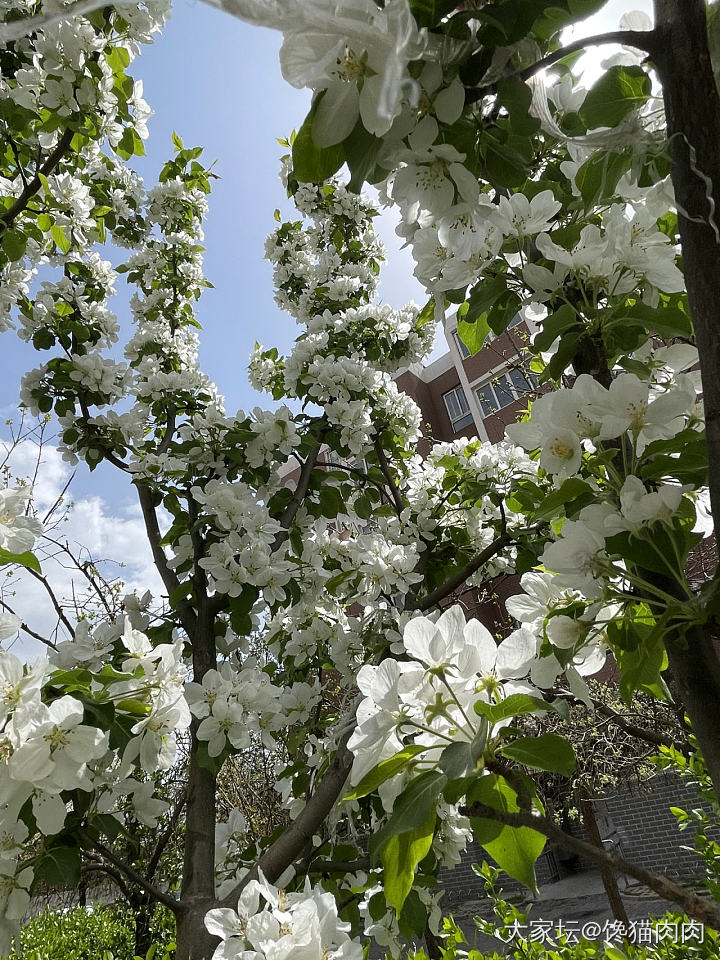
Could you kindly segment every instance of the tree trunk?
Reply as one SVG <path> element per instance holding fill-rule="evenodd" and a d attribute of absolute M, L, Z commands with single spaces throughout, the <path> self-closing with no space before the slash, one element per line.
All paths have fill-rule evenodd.
<path fill-rule="evenodd" d="M 599 867 L 602 882 L 615 920 L 622 922 L 629 931 L 630 923 L 618 887 L 616 875 L 613 870 L 606 865 L 601 863 Z M 581 787 L 577 787 L 575 792 L 578 805 L 580 809 L 584 827 L 589 841 L 600 849 L 604 849 L 593 807 L 592 802 L 586 790 Z"/>
<path fill-rule="evenodd" d="M 199 742 L 197 738 L 198 719 L 194 718 L 191 724 L 191 745 L 189 758 L 186 809 L 186 823 L 181 902 L 185 909 L 177 924 L 177 960 L 210 960 L 218 939 L 207 934 L 204 924 L 205 913 L 217 904 L 215 896 L 215 832 L 216 810 L 216 774 L 198 763 Z M 192 637 L 193 661 L 193 679 L 200 683 L 208 670 L 216 668 L 217 655 L 213 627 L 213 618 L 210 612 L 203 572 L 195 586 L 198 598 L 197 627 Z"/>
<path fill-rule="evenodd" d="M 706 420 L 710 494 L 713 516 L 720 519 L 720 318 L 717 311 L 720 303 L 720 100 L 714 79 L 707 40 L 706 6 L 704 0 L 655 0 L 655 33 L 652 57 L 662 82 L 668 135 L 687 290 L 699 354 Z M 716 793 L 720 796 L 720 727 L 717 723 L 717 711 L 720 700 L 720 665 L 711 640 L 711 630 L 699 628 L 689 632 L 686 639 L 667 642 L 669 664 L 680 685 L 694 733 L 704 757 Z"/>
<path fill-rule="evenodd" d="M 210 960 L 218 943 L 218 938 L 209 934 L 204 926 L 204 917 L 208 910 L 216 905 L 213 899 L 208 901 L 199 900 L 190 905 L 186 912 L 177 917 L 177 941 L 176 960 Z"/>

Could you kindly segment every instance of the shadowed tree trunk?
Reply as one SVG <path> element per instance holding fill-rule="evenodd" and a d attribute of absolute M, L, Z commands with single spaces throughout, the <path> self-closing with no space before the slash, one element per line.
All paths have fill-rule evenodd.
<path fill-rule="evenodd" d="M 704 0 L 654 0 L 655 28 L 652 56 L 662 82 L 669 144 L 686 283 L 700 361 L 706 421 L 710 493 L 713 516 L 720 517 L 720 286 L 720 101 L 714 79 L 707 40 L 706 6 Z M 717 711 L 720 700 L 720 664 L 712 642 L 717 625 L 712 622 L 671 639 L 666 643 L 670 669 L 674 675 L 716 791 L 720 796 L 720 728 L 717 723 Z"/>

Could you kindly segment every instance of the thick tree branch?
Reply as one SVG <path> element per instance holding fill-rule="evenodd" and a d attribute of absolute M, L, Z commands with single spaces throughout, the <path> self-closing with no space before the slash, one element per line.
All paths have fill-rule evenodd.
<path fill-rule="evenodd" d="M 266 851 L 261 856 L 255 866 L 223 900 L 220 906 L 231 907 L 236 903 L 240 893 L 251 879 L 257 879 L 259 871 L 272 883 L 292 864 L 336 804 L 352 767 L 353 755 L 346 747 L 354 726 L 342 736 L 336 755 L 311 798 L 298 816 Z"/>
<path fill-rule="evenodd" d="M 474 803 L 470 806 L 460 807 L 460 813 L 471 818 L 487 819 L 517 828 L 528 827 L 544 835 L 554 843 L 617 872 L 630 876 L 649 887 L 662 898 L 678 904 L 690 916 L 715 930 L 720 929 L 720 909 L 711 901 L 703 899 L 693 892 L 680 886 L 665 876 L 654 874 L 644 868 L 568 834 L 551 821 L 528 811 L 521 811 L 514 813 L 502 812 L 481 803 Z"/>
<path fill-rule="evenodd" d="M 11 226 L 16 218 L 26 209 L 30 201 L 41 188 L 42 184 L 39 174 L 46 176 L 52 173 L 63 158 L 68 150 L 74 135 L 74 130 L 66 129 L 54 149 L 40 168 L 38 172 L 26 185 L 21 193 L 12 205 L 0 218 L 0 223 L 7 228 Z"/>
<path fill-rule="evenodd" d="M 429 610 L 452 593 L 466 582 L 466 580 L 503 549 L 510 541 L 508 536 L 503 533 L 498 537 L 474 558 L 449 577 L 443 584 L 423 597 L 419 598 L 414 604 L 409 604 L 407 609 L 416 609 L 422 611 Z"/>
<path fill-rule="evenodd" d="M 277 551 L 288 538 L 291 526 L 308 492 L 312 472 L 315 467 L 322 445 L 322 439 L 326 431 L 322 431 L 319 439 L 309 453 L 301 469 L 297 484 L 294 492 L 279 520 L 283 529 L 277 533 L 272 545 L 273 552 Z"/>
<path fill-rule="evenodd" d="M 662 83 L 668 138 L 672 162 L 671 175 L 676 199 L 686 287 L 700 361 L 708 456 L 708 481 L 713 517 L 720 519 L 720 338 L 718 334 L 718 279 L 720 275 L 720 150 L 720 101 L 708 46 L 707 7 L 704 0 L 654 0 L 657 48 L 652 56 Z M 720 733 L 717 722 L 717 706 L 720 699 L 720 662 L 714 646 L 718 623 L 713 621 L 687 631 L 671 631 L 665 639 L 670 669 L 677 685 L 716 792 L 720 792 Z"/>
<path fill-rule="evenodd" d="M 150 488 L 145 484 L 138 482 L 136 486 L 147 535 L 156 568 L 170 597 L 182 584 L 169 565 L 161 544 L 162 537 L 159 526 Z M 177 603 L 176 607 L 186 633 L 191 636 L 196 627 L 197 618 L 191 604 L 184 600 Z"/>

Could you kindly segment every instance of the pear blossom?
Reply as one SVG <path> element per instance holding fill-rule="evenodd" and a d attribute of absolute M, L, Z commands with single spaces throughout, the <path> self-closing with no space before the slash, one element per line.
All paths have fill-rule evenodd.
<path fill-rule="evenodd" d="M 260 880 L 250 880 L 241 893 L 236 911 L 228 908 L 213 909 L 206 914 L 205 923 L 207 931 L 221 940 L 213 955 L 214 960 L 294 960 L 362 960 L 363 948 L 359 941 L 352 941 L 349 936 L 350 924 L 339 920 L 335 897 L 318 886 L 312 886 L 308 877 L 302 892 L 288 893 L 269 884 L 260 871 Z"/>
<path fill-rule="evenodd" d="M 280 55 L 280 64 L 284 78 L 294 86 L 323 91 L 313 126 L 313 135 L 318 145 L 327 146 L 342 141 L 349 135 L 359 116 L 368 132 L 383 137 L 399 113 L 404 95 L 416 99 L 419 91 L 407 71 L 407 63 L 421 54 L 422 42 L 407 0 L 391 0 L 381 9 L 369 0 L 332 0 L 306 0 L 303 13 L 315 20 L 311 28 L 306 22 L 297 28 L 286 29 Z"/>
<path fill-rule="evenodd" d="M 545 233 L 550 229 L 553 219 L 562 206 L 561 202 L 556 200 L 551 190 L 545 190 L 540 192 L 530 200 L 522 193 L 515 193 L 508 197 L 500 196 L 499 205 L 499 214 L 503 221 L 504 231 L 507 235 L 515 235 L 521 238 L 540 233 Z"/>
<path fill-rule="evenodd" d="M 42 533 L 42 524 L 34 518 L 26 515 L 26 506 L 30 497 L 30 490 L 23 488 L 14 489 L 6 488 L 0 490 L 0 549 L 17 554 L 31 550 L 36 540 Z"/>

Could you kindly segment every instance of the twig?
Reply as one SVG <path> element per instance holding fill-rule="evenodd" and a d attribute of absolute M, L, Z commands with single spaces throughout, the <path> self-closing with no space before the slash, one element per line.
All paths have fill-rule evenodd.
<path fill-rule="evenodd" d="M 69 632 L 71 637 L 74 637 L 75 631 L 72 625 L 66 616 L 52 588 L 44 576 L 31 568 L 26 568 L 28 573 L 42 584 L 49 596 L 59 619 Z"/>
<path fill-rule="evenodd" d="M 146 873 L 148 880 L 152 879 L 162 856 L 176 828 L 178 820 L 184 808 L 187 798 L 187 793 L 184 789 L 176 802 L 171 813 L 170 818 L 163 832 L 159 837 L 149 861 Z"/>
<path fill-rule="evenodd" d="M 106 860 L 114 866 L 133 883 L 142 889 L 157 901 L 165 906 L 176 914 L 184 912 L 187 908 L 182 903 L 155 886 L 134 869 L 101 843 L 90 837 L 84 830 L 80 830 L 80 836 Z"/>
<path fill-rule="evenodd" d="M 25 622 L 21 621 L 20 628 L 24 632 L 35 639 L 54 650 L 58 649 L 57 648 L 56 644 L 52 641 L 42 636 L 28 626 Z M 17 615 L 11 606 L 4 601 L 0 599 L 0 606 L 1 606 L 15 616 Z"/>
<path fill-rule="evenodd" d="M 551 66 L 568 55 L 591 46 L 611 44 L 619 44 L 640 49 L 651 55 L 654 51 L 656 35 L 654 31 L 644 31 L 620 30 L 578 39 L 551 53 L 534 64 L 513 74 L 524 81 L 542 70 Z"/>
<path fill-rule="evenodd" d="M 628 721 L 620 714 L 599 700 L 592 698 L 591 701 L 596 711 L 606 717 L 608 721 L 614 724 L 631 736 L 657 746 L 666 746 L 675 748 L 686 757 L 691 753 L 690 745 L 685 741 L 679 741 L 652 730 L 640 727 Z M 581 702 L 571 693 L 561 688 L 553 688 L 552 694 L 577 703 Z"/>

